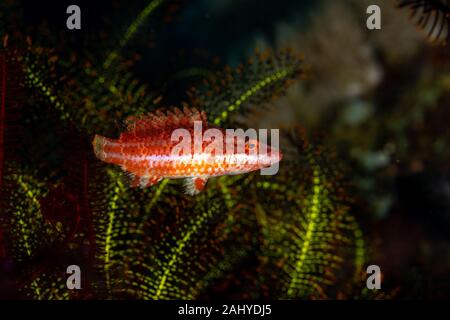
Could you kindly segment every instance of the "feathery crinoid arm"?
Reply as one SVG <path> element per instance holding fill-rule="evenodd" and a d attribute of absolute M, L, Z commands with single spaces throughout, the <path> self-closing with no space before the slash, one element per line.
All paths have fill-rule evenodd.
<path fill-rule="evenodd" d="M 324 298 L 336 297 L 338 292 L 334 291 L 336 283 L 360 274 L 365 257 L 361 235 L 351 214 L 340 171 L 321 147 L 309 145 L 302 150 L 295 166 L 288 166 L 289 175 L 298 178 L 285 184 L 274 182 L 267 182 L 259 184 L 261 200 L 257 208 L 258 220 L 264 235 L 262 258 L 267 270 L 273 270 L 274 283 L 280 283 L 274 290 L 276 296 L 287 299 Z M 266 192 L 279 192 L 280 196 L 274 197 L 269 201 L 264 200 Z"/>
<path fill-rule="evenodd" d="M 50 224 L 46 223 L 41 211 L 40 198 L 44 196 L 47 191 L 44 183 L 40 181 L 32 174 L 27 173 L 15 168 L 11 168 L 8 175 L 5 178 L 5 183 L 9 186 L 3 190 L 2 198 L 3 219 L 2 223 L 6 224 L 5 230 L 9 230 L 10 242 L 12 246 L 9 250 L 15 260 L 19 262 L 26 261 L 33 258 L 37 251 L 48 243 L 42 243 L 43 239 L 51 240 L 52 228 Z"/>
<path fill-rule="evenodd" d="M 242 64 L 235 69 L 227 67 L 222 71 L 204 80 L 203 85 L 200 85 L 196 88 L 191 89 L 188 93 L 191 98 L 193 106 L 205 110 L 208 114 L 210 121 L 213 125 L 221 125 L 230 121 L 230 116 L 237 112 L 243 113 L 249 105 L 254 105 L 262 106 L 283 93 L 292 81 L 303 75 L 302 62 L 302 58 L 287 49 L 276 54 L 269 52 L 256 52 L 255 57 L 248 60 L 247 64 Z"/>
<path fill-rule="evenodd" d="M 147 3 L 131 22 L 124 28 L 114 45 L 114 49 L 110 50 L 104 60 L 103 65 L 103 69 L 109 69 L 120 55 L 122 50 L 124 50 L 131 41 L 136 37 L 153 15 L 157 12 L 161 10 L 161 6 L 167 3 L 174 5 L 176 1 L 172 0 L 152 0 L 147 2 Z"/>
<path fill-rule="evenodd" d="M 137 200 L 127 187 L 119 172 L 111 168 L 104 169 L 104 177 L 103 181 L 98 189 L 99 193 L 98 200 L 92 203 L 94 233 L 95 235 L 95 250 L 93 264 L 97 280 L 93 285 L 97 294 L 105 298 L 113 298 L 115 289 L 120 287 L 119 279 L 124 278 L 122 274 L 127 257 L 134 258 L 140 254 L 138 245 L 142 237 L 142 232 L 138 229 L 139 206 Z"/>
<path fill-rule="evenodd" d="M 411 9 L 411 16 L 420 28 L 424 30 L 431 41 L 436 43 L 440 43 L 444 45 L 448 45 L 450 40 L 450 0 L 397 0 L 399 7 L 403 8 L 403 7 Z"/>
<path fill-rule="evenodd" d="M 130 115 L 143 113 L 152 109 L 153 101 L 158 95 L 151 92 L 146 84 L 133 74 L 132 70 L 137 58 L 126 49 L 128 45 L 138 32 L 155 13 L 159 11 L 161 6 L 174 2 L 169 0 L 152 0 L 142 9 L 123 31 L 117 40 L 112 34 L 109 40 L 109 51 L 105 39 L 87 43 L 90 47 L 88 54 L 74 52 L 68 53 L 56 44 L 54 50 L 34 44 L 29 39 L 30 49 L 24 56 L 25 66 L 26 86 L 33 90 L 33 94 L 44 103 L 50 106 L 63 121 L 70 121 L 76 124 L 79 129 L 89 133 L 113 131 L 115 126 L 111 119 L 121 120 Z"/>
<path fill-rule="evenodd" d="M 78 101 L 79 96 L 85 97 L 75 109 L 77 122 L 90 133 L 111 130 L 111 119 L 124 119 L 128 116 L 141 114 L 152 110 L 154 106 L 153 101 L 157 98 L 158 94 L 150 90 L 148 85 L 135 76 L 132 70 L 137 59 L 134 51 L 127 50 L 130 43 L 136 40 L 138 35 L 149 22 L 159 21 L 161 19 L 153 19 L 156 14 L 167 14 L 178 4 L 179 0 L 150 0 L 136 13 L 133 19 L 118 32 L 119 36 L 111 34 L 109 38 L 109 48 L 105 50 L 104 46 L 91 50 L 98 54 L 78 58 L 78 63 L 83 64 L 83 68 L 72 68 L 73 62 L 68 59 L 60 62 L 66 66 L 69 77 L 67 95 L 67 101 Z"/>
<path fill-rule="evenodd" d="M 10 245 L 6 249 L 6 254 L 13 260 L 17 270 L 14 281 L 23 295 L 29 298 L 38 299 L 63 299 L 67 293 L 64 280 L 65 270 L 61 268 L 55 272 L 47 272 L 48 265 L 54 252 L 51 248 L 55 248 L 62 239 L 64 232 L 61 225 L 56 225 L 49 222 L 42 212 L 41 201 L 48 193 L 45 182 L 41 181 L 33 174 L 17 168 L 8 171 L 5 181 L 8 187 L 3 189 L 2 200 L 2 213 L 1 220 L 2 230 L 6 230 L 5 235 Z"/>
<path fill-rule="evenodd" d="M 144 224 L 145 234 L 150 235 L 141 244 L 140 254 L 134 256 L 134 260 L 128 259 L 125 284 L 123 290 L 124 295 L 145 299 L 191 299 L 198 298 L 210 284 L 232 266 L 234 262 L 244 255 L 246 247 L 238 237 L 239 229 L 227 223 L 228 212 L 224 210 L 225 206 L 220 197 L 209 199 L 200 195 L 197 200 L 189 203 L 183 200 L 178 199 L 178 205 L 168 206 L 170 214 L 163 219 L 157 214 Z"/>

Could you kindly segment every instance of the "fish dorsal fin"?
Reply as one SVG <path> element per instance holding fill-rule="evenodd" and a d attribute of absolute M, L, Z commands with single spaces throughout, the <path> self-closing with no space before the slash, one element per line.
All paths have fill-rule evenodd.
<path fill-rule="evenodd" d="M 191 178 L 186 178 L 184 182 L 185 189 L 185 193 L 192 196 L 197 194 L 201 192 L 204 188 L 206 184 L 208 177 L 193 177 Z"/>
<path fill-rule="evenodd" d="M 194 127 L 194 121 L 201 121 L 203 127 L 207 127 L 207 119 L 204 111 L 199 111 L 195 108 L 190 108 L 184 105 L 183 110 L 175 108 L 165 111 L 159 109 L 154 112 L 149 113 L 138 116 L 130 116 L 125 121 L 126 130 L 122 135 L 138 137 L 144 137 L 163 131 L 179 128 L 184 128 L 188 129 Z"/>

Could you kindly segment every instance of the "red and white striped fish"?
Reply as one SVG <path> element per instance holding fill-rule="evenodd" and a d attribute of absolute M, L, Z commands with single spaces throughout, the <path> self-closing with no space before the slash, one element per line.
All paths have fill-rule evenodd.
<path fill-rule="evenodd" d="M 96 157 L 105 162 L 118 165 L 131 176 L 131 186 L 143 188 L 154 185 L 164 178 L 174 179 L 179 178 L 185 178 L 186 192 L 191 195 L 199 193 L 204 187 L 209 177 L 240 174 L 269 167 L 281 160 L 281 153 L 253 139 L 246 141 L 244 150 L 235 147 L 232 153 L 214 154 L 206 150 L 210 142 L 203 142 L 200 150 L 195 150 L 193 142 L 190 156 L 174 153 L 173 149 L 180 141 L 172 141 L 172 133 L 177 129 L 185 129 L 194 137 L 194 121 L 201 122 L 202 133 L 209 129 L 205 113 L 185 107 L 182 111 L 176 108 L 165 113 L 161 110 L 138 117 L 133 116 L 125 119 L 126 129 L 118 139 L 110 139 L 96 134 L 92 142 Z M 264 147 L 267 152 L 262 156 L 250 151 L 251 147 L 257 151 Z M 223 133 L 223 129 L 218 129 Z"/>

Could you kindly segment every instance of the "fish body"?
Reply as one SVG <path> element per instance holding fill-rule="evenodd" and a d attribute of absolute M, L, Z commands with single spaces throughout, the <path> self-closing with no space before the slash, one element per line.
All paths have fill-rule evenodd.
<path fill-rule="evenodd" d="M 267 167 L 281 160 L 281 155 L 277 149 L 276 153 L 280 156 L 275 160 L 272 156 L 275 151 L 253 139 L 246 141 L 243 149 L 237 148 L 237 140 L 232 141 L 233 151 L 229 152 L 226 139 L 221 142 L 217 142 L 216 146 L 222 145 L 220 152 L 217 148 L 211 152 L 211 141 L 201 141 L 200 145 L 195 146 L 196 124 L 200 124 L 202 137 L 209 128 L 205 113 L 185 107 L 183 111 L 175 109 L 166 113 L 159 111 L 138 117 L 130 117 L 125 120 L 126 130 L 116 139 L 110 139 L 96 134 L 93 140 L 93 145 L 95 156 L 104 162 L 118 165 L 131 177 L 131 186 L 144 188 L 155 184 L 164 178 L 175 179 L 186 178 L 186 192 L 192 195 L 202 191 L 209 177 L 240 174 L 245 173 Z M 184 152 L 174 152 L 174 148 L 178 147 L 181 140 L 173 139 L 173 132 L 178 129 L 183 129 L 185 133 L 194 138 L 189 143 L 189 149 L 183 149 Z M 267 152 L 262 156 L 257 153 L 263 146 Z M 214 128 L 224 135 L 224 129 Z"/>

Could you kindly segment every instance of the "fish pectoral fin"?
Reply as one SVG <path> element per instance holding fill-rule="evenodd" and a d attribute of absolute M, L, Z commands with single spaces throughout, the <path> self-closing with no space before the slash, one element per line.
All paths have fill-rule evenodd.
<path fill-rule="evenodd" d="M 201 192 L 204 188 L 207 182 L 208 178 L 209 177 L 194 177 L 190 178 L 186 178 L 184 182 L 185 189 L 185 193 L 192 196 L 197 194 Z"/>
<path fill-rule="evenodd" d="M 131 176 L 130 183 L 131 187 L 135 188 L 139 187 L 143 189 L 144 188 L 151 186 L 157 183 L 162 179 L 161 177 L 153 176 L 147 176 L 129 175 Z"/>

